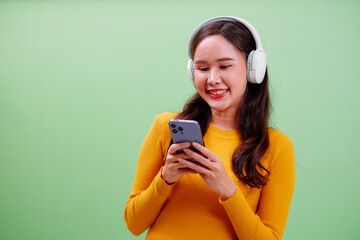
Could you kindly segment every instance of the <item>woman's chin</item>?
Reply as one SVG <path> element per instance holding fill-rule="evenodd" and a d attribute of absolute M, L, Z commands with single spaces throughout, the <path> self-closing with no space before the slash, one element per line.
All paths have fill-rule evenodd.
<path fill-rule="evenodd" d="M 225 113 L 229 111 L 229 106 L 224 105 L 220 105 L 219 104 L 215 105 L 210 105 L 211 111 L 214 112 L 221 113 Z"/>

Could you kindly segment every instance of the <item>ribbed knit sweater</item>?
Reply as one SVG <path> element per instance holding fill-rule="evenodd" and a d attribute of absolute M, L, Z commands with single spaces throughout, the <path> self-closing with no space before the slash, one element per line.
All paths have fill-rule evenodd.
<path fill-rule="evenodd" d="M 232 154 L 241 141 L 236 130 L 222 130 L 211 124 L 204 136 L 204 143 L 207 148 L 221 158 L 227 172 L 238 188 L 234 195 L 223 201 L 218 193 L 211 190 L 203 181 L 199 174 L 193 174 L 183 175 L 174 185 L 168 185 L 161 177 L 161 172 L 171 140 L 171 136 L 168 126 L 168 121 L 176 116 L 176 113 L 164 113 L 156 117 L 144 141 L 139 154 L 138 164 L 132 191 L 126 204 L 124 216 L 128 228 L 134 235 L 138 235 L 149 229 L 146 238 L 152 240 L 201 239 L 208 240 L 247 239 L 251 240 L 262 239 L 281 239 L 285 228 L 295 184 L 295 165 L 293 145 L 287 136 L 276 130 L 268 129 L 270 143 L 269 148 L 261 160 L 261 164 L 270 172 L 267 184 L 259 189 L 250 187 L 236 177 L 232 169 Z M 267 174 L 263 170 L 261 174 Z"/>

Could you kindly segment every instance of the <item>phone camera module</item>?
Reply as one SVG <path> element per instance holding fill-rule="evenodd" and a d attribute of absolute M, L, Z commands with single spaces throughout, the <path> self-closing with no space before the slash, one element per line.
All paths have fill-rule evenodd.
<path fill-rule="evenodd" d="M 173 129 L 172 132 L 176 134 L 178 131 L 175 129 Z"/>

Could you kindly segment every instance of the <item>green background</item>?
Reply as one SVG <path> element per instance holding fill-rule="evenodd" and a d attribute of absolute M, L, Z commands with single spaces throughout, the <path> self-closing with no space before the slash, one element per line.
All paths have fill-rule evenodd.
<path fill-rule="evenodd" d="M 131 189 L 141 144 L 155 116 L 163 111 L 179 111 L 194 89 L 186 73 L 188 38 L 197 24 L 210 17 L 221 15 L 234 15 L 250 20 L 260 33 L 268 58 L 273 108 L 271 124 L 289 136 L 295 145 L 297 182 L 284 239 L 360 239 L 359 143 L 360 101 L 359 91 L 360 87 L 360 1 L 335 1 L 228 1 L 101 1 L 0 1 L 0 240 L 144 239 L 145 235 L 135 237 L 127 230 L 123 217 L 124 207 Z"/>

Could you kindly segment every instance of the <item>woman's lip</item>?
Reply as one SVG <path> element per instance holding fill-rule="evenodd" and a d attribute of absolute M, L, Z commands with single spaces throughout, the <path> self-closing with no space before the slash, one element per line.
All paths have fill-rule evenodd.
<path fill-rule="evenodd" d="M 212 98 L 221 98 L 225 96 L 229 91 L 229 89 L 209 89 L 211 90 L 207 90 L 207 92 L 210 96 Z M 219 94 L 214 94 L 211 92 L 217 92 L 220 91 L 224 91 L 223 93 Z"/>
<path fill-rule="evenodd" d="M 224 89 L 207 89 L 207 91 L 218 91 L 227 90 L 227 88 L 222 88 Z"/>

